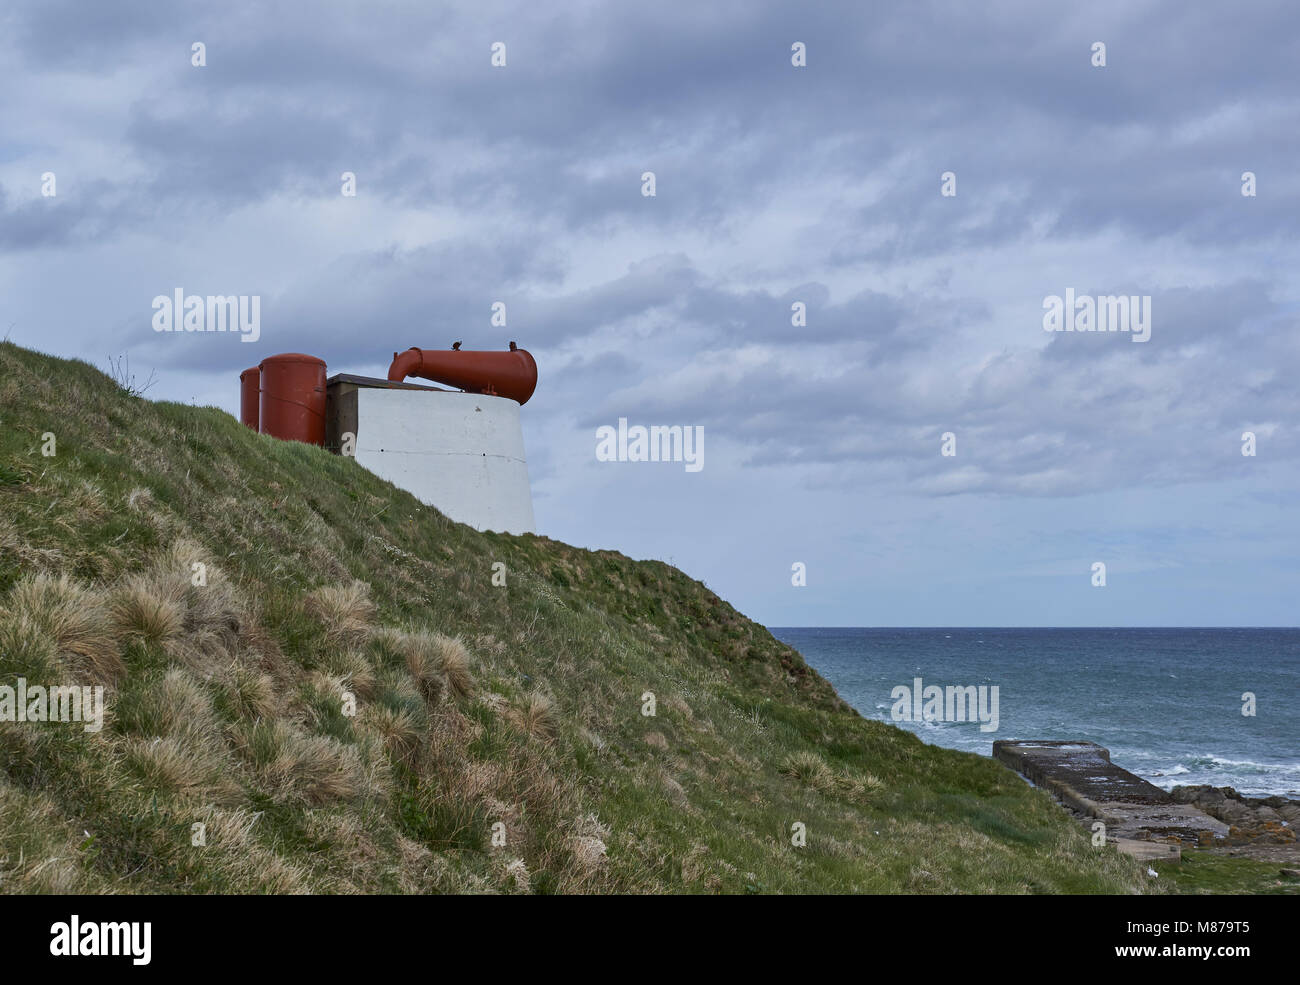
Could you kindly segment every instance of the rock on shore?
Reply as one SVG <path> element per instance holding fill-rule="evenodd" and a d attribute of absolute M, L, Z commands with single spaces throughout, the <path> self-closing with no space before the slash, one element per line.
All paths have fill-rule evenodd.
<path fill-rule="evenodd" d="M 1175 802 L 1193 805 L 1230 826 L 1229 840 L 1238 843 L 1292 844 L 1296 842 L 1296 829 L 1300 824 L 1300 802 L 1279 796 L 1256 798 L 1245 797 L 1230 787 L 1217 787 L 1205 785 L 1175 787 L 1170 793 Z"/>

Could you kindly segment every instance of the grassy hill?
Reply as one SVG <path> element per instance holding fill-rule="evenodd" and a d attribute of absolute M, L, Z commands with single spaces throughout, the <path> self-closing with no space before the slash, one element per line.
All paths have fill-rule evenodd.
<path fill-rule="evenodd" d="M 794 652 L 693 579 L 664 564 L 577 549 L 542 537 L 483 534 L 449 520 L 341 456 L 253 434 L 221 411 L 137 399 L 90 365 L 48 357 L 0 344 L 0 684 L 104 684 L 109 716 L 99 733 L 75 723 L 0 723 L 0 892 L 1153 892 L 1143 864 L 1092 847 L 1085 833 L 1045 796 L 990 759 L 929 747 L 905 731 L 862 719 Z M 806 826 L 806 846 L 791 844 L 794 824 Z"/>

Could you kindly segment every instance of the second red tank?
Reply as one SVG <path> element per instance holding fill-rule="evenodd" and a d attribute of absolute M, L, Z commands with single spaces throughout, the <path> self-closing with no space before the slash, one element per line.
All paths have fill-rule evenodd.
<path fill-rule="evenodd" d="M 260 430 L 260 367 L 252 367 L 243 371 L 240 375 L 241 395 L 241 422 L 256 432 Z"/>

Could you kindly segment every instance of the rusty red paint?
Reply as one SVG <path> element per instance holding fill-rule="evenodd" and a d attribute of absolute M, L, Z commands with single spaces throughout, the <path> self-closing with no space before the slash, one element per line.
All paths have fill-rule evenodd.
<path fill-rule="evenodd" d="M 260 401 L 259 406 L 260 432 L 285 440 L 293 440 L 323 446 L 325 437 L 326 391 L 326 362 L 315 357 L 299 353 L 286 353 L 266 358 L 260 365 Z"/>
<path fill-rule="evenodd" d="M 512 342 L 510 351 L 424 350 L 414 347 L 400 354 L 395 353 L 387 376 L 390 381 L 402 381 L 411 375 L 456 387 L 469 392 L 507 397 L 523 405 L 532 396 L 537 384 L 537 368 L 535 360 L 527 350 L 517 349 Z"/>
<path fill-rule="evenodd" d="M 241 398 L 241 422 L 256 432 L 259 431 L 260 413 L 260 367 L 252 367 L 241 372 L 240 376 Z"/>

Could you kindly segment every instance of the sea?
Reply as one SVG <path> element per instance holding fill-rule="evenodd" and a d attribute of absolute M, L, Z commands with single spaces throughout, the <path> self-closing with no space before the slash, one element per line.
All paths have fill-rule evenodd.
<path fill-rule="evenodd" d="M 1246 795 L 1300 797 L 1300 629 L 1036 628 L 772 628 L 773 635 L 797 650 L 861 715 L 908 729 L 930 744 L 990 756 L 994 739 L 1090 740 L 1110 749 L 1111 761 L 1167 790 L 1179 785 L 1229 786 Z M 895 721 L 895 687 L 913 688 L 917 677 L 927 686 L 985 687 L 990 710 L 993 685 L 998 687 L 997 731 L 982 731 L 980 721 Z"/>

